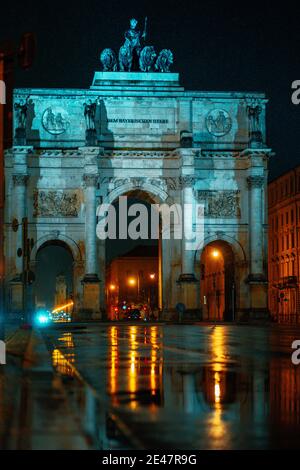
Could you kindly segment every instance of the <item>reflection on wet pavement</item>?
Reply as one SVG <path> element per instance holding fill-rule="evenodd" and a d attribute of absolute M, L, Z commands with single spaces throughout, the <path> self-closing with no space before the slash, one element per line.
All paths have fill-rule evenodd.
<path fill-rule="evenodd" d="M 243 449 L 299 447 L 300 417 L 300 368 L 291 363 L 291 342 L 300 336 L 300 330 L 275 327 L 174 325 L 162 326 L 138 325 L 89 326 L 80 330 L 72 329 L 71 325 L 64 330 L 48 330 L 47 335 L 53 345 L 53 364 L 62 375 L 70 376 L 74 375 L 74 365 L 89 386 L 76 404 L 84 407 L 84 427 L 89 434 L 97 433 L 97 448 L 111 448 L 113 428 L 108 417 L 108 410 L 119 419 L 132 445 L 147 448 L 226 449 Z M 101 400 L 95 402 L 97 395 Z"/>

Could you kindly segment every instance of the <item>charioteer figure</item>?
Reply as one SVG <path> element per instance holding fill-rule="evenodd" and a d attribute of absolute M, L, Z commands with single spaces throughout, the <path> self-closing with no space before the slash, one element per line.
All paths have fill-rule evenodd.
<path fill-rule="evenodd" d="M 131 49 L 132 54 L 136 52 L 137 56 L 139 56 L 142 48 L 141 43 L 141 38 L 144 42 L 146 38 L 146 29 L 147 17 L 145 20 L 145 27 L 143 33 L 136 29 L 138 22 L 134 17 L 130 21 L 130 29 L 128 29 L 125 33 L 125 45 Z"/>
<path fill-rule="evenodd" d="M 130 27 L 125 33 L 125 42 L 121 47 L 119 52 L 119 56 L 120 70 L 125 71 L 138 70 L 138 62 L 139 58 L 142 48 L 141 42 L 146 40 L 147 17 L 145 20 L 145 24 L 143 33 L 137 29 L 138 22 L 134 17 L 130 21 Z"/>

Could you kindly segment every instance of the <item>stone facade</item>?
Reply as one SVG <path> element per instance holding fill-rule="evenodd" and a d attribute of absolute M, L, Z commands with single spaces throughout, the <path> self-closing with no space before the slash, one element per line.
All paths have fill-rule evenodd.
<path fill-rule="evenodd" d="M 73 254 L 74 264 L 74 291 L 75 313 L 77 317 L 89 315 L 97 319 L 105 314 L 105 244 L 96 237 L 96 208 L 99 202 L 113 202 L 120 196 L 137 190 L 156 203 L 196 204 L 201 200 L 204 204 L 204 245 L 220 239 L 232 248 L 234 259 L 237 317 L 264 315 L 267 307 L 266 271 L 267 261 L 267 223 L 266 200 L 267 165 L 271 150 L 265 145 L 265 108 L 267 101 L 262 93 L 216 92 L 187 91 L 180 85 L 177 73 L 96 72 L 89 90 L 59 89 L 16 89 L 13 96 L 16 103 L 29 96 L 26 127 L 26 145 L 16 145 L 5 153 L 6 187 L 6 267 L 9 310 L 18 310 L 20 305 L 15 297 L 17 279 L 22 271 L 21 260 L 15 255 L 21 243 L 21 231 L 13 232 L 11 221 L 27 216 L 29 221 L 29 236 L 34 239 L 30 263 L 33 271 L 37 251 L 47 242 L 55 240 L 67 245 Z M 161 240 L 160 304 L 167 317 L 179 301 L 184 302 L 189 310 L 201 313 L 200 282 L 200 261 L 203 245 L 187 251 L 182 240 Z M 257 102 L 260 107 L 260 131 L 253 136 L 250 131 L 249 106 Z M 83 109 L 86 102 L 95 103 L 95 117 L 93 128 L 87 129 Z M 197 220 L 191 219 L 188 228 L 197 231 Z"/>
<path fill-rule="evenodd" d="M 274 180 L 269 184 L 268 190 L 269 212 L 269 306 L 273 320 L 284 323 L 300 323 L 300 298 L 299 294 L 300 280 L 300 166 L 299 166 Z"/>

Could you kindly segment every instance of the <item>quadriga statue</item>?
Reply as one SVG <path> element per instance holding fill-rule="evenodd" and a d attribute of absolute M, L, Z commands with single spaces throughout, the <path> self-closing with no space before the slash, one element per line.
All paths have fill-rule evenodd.
<path fill-rule="evenodd" d="M 132 67 L 132 53 L 130 47 L 126 44 L 125 44 L 121 46 L 119 52 L 119 61 L 120 71 L 126 71 L 130 72 Z"/>
<path fill-rule="evenodd" d="M 145 46 L 142 50 L 140 54 L 139 62 L 140 70 L 143 72 L 148 72 L 154 69 L 153 68 L 153 67 L 156 56 L 156 53 L 153 46 Z"/>
<path fill-rule="evenodd" d="M 155 69 L 159 71 L 160 72 L 168 72 L 170 71 L 170 67 L 173 63 L 173 54 L 171 50 L 167 49 L 162 49 L 159 54 L 155 64 Z"/>
<path fill-rule="evenodd" d="M 113 50 L 109 48 L 105 48 L 101 53 L 100 58 L 103 68 L 103 71 L 116 71 L 117 69 L 117 62 L 115 54 Z"/>

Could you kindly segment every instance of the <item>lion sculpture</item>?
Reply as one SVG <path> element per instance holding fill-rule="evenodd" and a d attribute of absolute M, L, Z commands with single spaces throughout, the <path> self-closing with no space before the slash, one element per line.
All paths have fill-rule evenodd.
<path fill-rule="evenodd" d="M 158 57 L 155 64 L 155 69 L 159 71 L 160 72 L 168 72 L 170 71 L 170 67 L 173 63 L 173 53 L 168 49 L 162 49 L 158 56 Z"/>
<path fill-rule="evenodd" d="M 142 50 L 140 54 L 139 62 L 140 70 L 143 72 L 149 72 L 154 69 L 153 68 L 154 63 L 156 56 L 156 54 L 153 46 L 145 46 Z"/>
<path fill-rule="evenodd" d="M 130 72 L 132 68 L 132 61 L 133 61 L 131 48 L 125 43 L 120 47 L 119 54 L 119 63 L 120 71 L 126 71 Z"/>
<path fill-rule="evenodd" d="M 105 48 L 101 53 L 100 58 L 103 68 L 103 71 L 116 71 L 117 69 L 117 62 L 115 54 L 113 50 L 109 48 Z"/>

